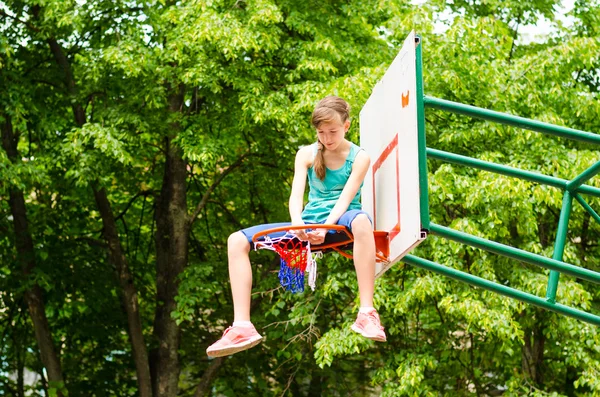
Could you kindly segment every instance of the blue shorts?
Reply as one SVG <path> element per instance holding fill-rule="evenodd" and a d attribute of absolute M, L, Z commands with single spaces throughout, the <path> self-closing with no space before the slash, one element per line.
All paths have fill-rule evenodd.
<path fill-rule="evenodd" d="M 279 227 L 287 226 L 291 225 L 291 222 L 284 222 L 280 223 L 273 223 L 258 225 L 240 230 L 246 237 L 248 240 L 252 249 L 254 249 L 254 245 L 252 241 L 254 235 L 259 232 L 269 229 Z M 363 214 L 367 216 L 371 222 L 371 224 L 373 223 L 371 218 L 364 210 L 347 210 L 339 219 L 336 224 L 344 226 L 351 232 L 351 225 L 354 220 L 358 215 Z M 277 232 L 269 235 L 272 238 L 280 237 L 286 234 L 283 232 Z M 335 233 L 335 231 L 331 231 L 328 233 Z"/>

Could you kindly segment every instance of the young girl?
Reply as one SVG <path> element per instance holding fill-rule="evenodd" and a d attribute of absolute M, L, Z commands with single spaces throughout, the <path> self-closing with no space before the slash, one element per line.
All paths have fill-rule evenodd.
<path fill-rule="evenodd" d="M 358 280 L 360 308 L 357 318 L 351 329 L 372 340 L 386 342 L 386 335 L 373 304 L 375 273 L 375 246 L 371 218 L 360 208 L 360 189 L 371 162 L 366 152 L 344 138 L 350 126 L 348 104 L 341 98 L 330 96 L 320 101 L 313 113 L 311 121 L 317 132 L 317 143 L 298 150 L 295 161 L 295 171 L 289 203 L 291 225 L 317 224 L 339 224 L 350 228 L 354 238 L 353 258 Z M 226 329 L 221 339 L 207 349 L 207 355 L 214 357 L 230 355 L 257 345 L 263 339 L 250 321 L 250 309 L 252 276 L 249 252 L 253 248 L 252 237 L 257 232 L 278 226 L 290 225 L 290 222 L 256 226 L 233 233 L 228 240 L 228 252 L 229 270 L 234 306 L 234 321 L 232 326 Z M 328 229 L 315 229 L 309 232 L 297 231 L 295 235 L 316 245 L 324 241 Z M 307 177 L 309 184 L 308 202 L 303 211 L 303 201 Z"/>

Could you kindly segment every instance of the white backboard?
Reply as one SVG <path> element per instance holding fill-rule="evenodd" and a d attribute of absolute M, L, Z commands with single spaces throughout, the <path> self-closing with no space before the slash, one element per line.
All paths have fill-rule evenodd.
<path fill-rule="evenodd" d="M 376 271 L 377 278 L 420 243 L 424 238 L 421 233 L 419 186 L 417 114 L 416 93 L 416 38 L 413 30 L 406 39 L 402 48 L 382 78 L 375 86 L 370 97 L 360 112 L 360 146 L 366 150 L 371 159 L 371 167 L 365 179 L 362 191 L 362 208 L 372 216 L 375 229 L 388 232 L 390 241 L 390 262 L 386 264 L 378 264 Z"/>

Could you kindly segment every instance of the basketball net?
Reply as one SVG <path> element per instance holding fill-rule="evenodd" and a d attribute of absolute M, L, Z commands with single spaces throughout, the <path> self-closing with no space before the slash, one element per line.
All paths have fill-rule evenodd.
<path fill-rule="evenodd" d="M 280 268 L 278 276 L 281 284 L 283 288 L 293 293 L 304 292 L 305 272 L 308 272 L 308 284 L 314 292 L 316 284 L 317 268 L 317 263 L 311 252 L 310 243 L 299 239 L 296 235 L 287 231 L 282 237 L 275 237 L 265 236 L 263 240 L 255 242 L 255 249 L 267 249 L 276 252 L 280 257 Z"/>

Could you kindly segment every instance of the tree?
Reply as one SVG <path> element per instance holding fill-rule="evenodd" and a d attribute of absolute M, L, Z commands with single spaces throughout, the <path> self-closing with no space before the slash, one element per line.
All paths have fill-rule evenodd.
<path fill-rule="evenodd" d="M 358 113 L 412 27 L 423 35 L 426 94 L 591 131 L 598 130 L 598 26 L 596 2 L 580 0 L 573 11 L 576 24 L 541 43 L 520 44 L 516 26 L 554 15 L 557 2 L 432 2 L 418 7 L 394 1 L 354 0 L 342 2 L 252 1 L 127 2 L 21 1 L 0 2 L 0 29 L 1 117 L 5 133 L 11 124 L 14 138 L 0 153 L 0 197 L 21 194 L 31 242 L 23 251 L 10 203 L 0 200 L 0 304 L 7 318 L 0 320 L 3 342 L 0 378 L 4 392 L 25 396 L 25 369 L 39 373 L 43 380 L 33 386 L 40 394 L 57 388 L 72 395 L 158 396 L 247 395 L 355 395 L 514 394 L 592 394 L 598 392 L 598 332 L 590 326 L 399 264 L 379 279 L 376 300 L 390 337 L 388 344 L 375 345 L 347 330 L 357 310 L 355 276 L 348 261 L 331 254 L 322 259 L 317 291 L 294 296 L 277 288 L 276 258 L 267 253 L 253 253 L 254 281 L 253 320 L 266 340 L 258 347 L 226 359 L 206 360 L 205 349 L 231 321 L 232 306 L 228 284 L 225 243 L 229 233 L 252 224 L 287 220 L 287 203 L 295 150 L 316 139 L 308 121 L 315 102 L 330 92 L 347 98 L 353 107 L 350 139 L 358 141 Z M 550 256 L 561 198 L 551 189 L 433 162 L 429 163 L 432 218 L 437 222 Z M 436 112 L 427 112 L 428 146 L 570 178 L 597 159 L 597 151 L 579 144 Z M 544 271 L 430 237 L 416 254 L 533 293 L 543 293 L 547 278 Z M 570 222 L 572 233 L 564 256 L 568 262 L 597 269 L 599 226 L 578 207 Z M 562 277 L 558 300 L 588 309 L 598 304 L 598 291 L 583 281 Z M 25 317 L 26 292 L 38 285 L 47 322 L 46 342 L 36 337 L 36 326 Z M 445 8 L 462 13 L 444 34 L 434 34 L 434 23 Z M 65 385 L 50 383 L 49 362 L 41 351 L 53 347 Z M 35 270 L 25 279 L 20 268 L 21 250 L 35 259 Z"/>
<path fill-rule="evenodd" d="M 91 209 L 81 189 L 91 189 L 97 210 L 91 210 L 78 242 L 108 255 L 102 262 L 115 268 L 123 307 L 127 316 L 128 330 L 140 394 L 149 395 L 149 372 L 154 395 L 176 395 L 180 376 L 179 354 L 181 329 L 173 315 L 181 276 L 188 263 L 190 236 L 208 228 L 194 225 L 207 206 L 223 205 L 223 201 L 210 200 L 229 174 L 247 165 L 250 157 L 263 168 L 276 168 L 283 175 L 293 151 L 309 132 L 304 120 L 313 103 L 338 75 L 351 80 L 368 64 L 376 66 L 390 50 L 374 28 L 391 15 L 369 2 L 357 2 L 345 9 L 325 4 L 331 15 L 311 8 L 301 2 L 213 3 L 146 3 L 132 6 L 128 3 L 98 2 L 79 9 L 75 3 L 49 2 L 40 5 L 23 2 L 4 2 L 3 15 L 15 22 L 5 30 L 24 39 L 26 50 L 35 49 L 35 84 L 50 89 L 44 109 L 60 109 L 61 125 L 48 128 L 54 148 L 39 148 L 39 156 L 57 157 L 55 180 L 76 189 L 83 208 Z M 142 314 L 137 303 L 138 295 L 130 265 L 139 266 L 141 280 L 155 273 L 156 302 L 149 361 L 146 354 Z M 266 204 L 254 202 L 251 193 L 235 199 L 261 207 L 263 221 L 270 217 Z M 258 168 L 250 173 L 261 185 L 250 187 L 254 192 L 268 184 Z M 153 239 L 154 255 L 138 251 L 141 242 L 148 243 Z M 130 223 L 139 224 L 134 243 L 128 239 Z M 236 220 L 229 203 L 223 208 L 237 225 L 247 220 Z M 151 215 L 144 217 L 146 198 L 153 199 Z M 196 241 L 199 257 L 205 256 L 204 240 Z M 27 111 L 26 117 L 39 117 L 36 107 Z M 38 138 L 33 134 L 22 140 L 23 146 Z M 101 230 L 103 244 L 96 239 L 92 230 Z M 14 73 L 21 79 L 24 72 L 15 66 Z M 286 195 L 279 188 L 271 186 L 278 196 Z M 367 58 L 368 48 L 380 54 Z M 263 134 L 264 129 L 274 129 L 277 134 Z M 157 263 L 155 270 L 147 267 L 148 261 Z M 74 379 L 70 391 L 80 387 Z M 358 8 L 360 16 L 351 15 Z"/>

